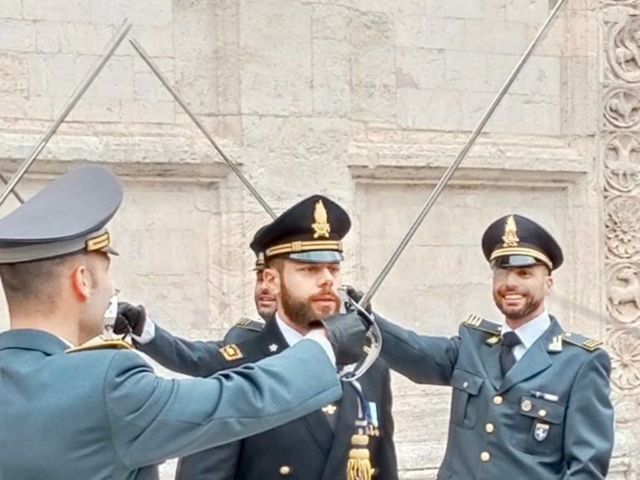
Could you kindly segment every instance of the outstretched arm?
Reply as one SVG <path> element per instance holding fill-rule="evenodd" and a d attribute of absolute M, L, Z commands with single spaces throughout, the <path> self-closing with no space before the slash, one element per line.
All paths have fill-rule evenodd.
<path fill-rule="evenodd" d="M 229 368 L 229 363 L 225 362 L 219 351 L 222 346 L 222 342 L 214 341 L 191 341 L 173 335 L 166 330 L 155 325 L 155 334 L 151 340 L 146 343 L 136 343 L 137 349 L 143 352 L 165 367 L 176 372 L 196 377 L 208 377 L 222 370 Z"/>
<path fill-rule="evenodd" d="M 130 469 L 157 463 L 165 459 L 182 456 L 230 442 L 271 429 L 312 412 L 339 398 L 342 390 L 333 363 L 319 342 L 312 340 L 304 340 L 282 353 L 252 365 L 248 365 L 217 374 L 207 379 L 164 379 L 154 374 L 150 366 L 132 352 L 119 352 L 113 356 L 105 380 L 105 401 L 111 427 L 111 434 L 119 462 Z"/>
<path fill-rule="evenodd" d="M 382 334 L 382 356 L 391 368 L 417 383 L 426 384 L 445 385 L 449 383 L 458 355 L 459 336 L 452 338 L 423 336 L 388 321 L 376 314 L 375 317 Z"/>

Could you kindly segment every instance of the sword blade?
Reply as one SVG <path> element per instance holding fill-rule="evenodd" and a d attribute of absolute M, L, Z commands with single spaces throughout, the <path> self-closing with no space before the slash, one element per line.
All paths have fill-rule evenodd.
<path fill-rule="evenodd" d="M 24 199 L 23 198 L 15 188 L 12 191 L 12 192 L 14 196 L 20 203 L 24 203 Z M 4 174 L 0 173 L 0 179 L 6 186 L 8 183 L 8 179 L 6 178 Z"/>
<path fill-rule="evenodd" d="M 23 177 L 60 126 L 102 70 L 126 36 L 132 26 L 126 19 L 125 21 L 111 41 L 105 53 L 72 94 L 57 117 L 38 142 L 32 149 L 27 158 L 5 187 L 0 197 L 0 206 L 5 202 L 8 197 L 14 190 Z"/>
<path fill-rule="evenodd" d="M 132 46 L 171 95 L 193 122 L 226 163 L 265 210 L 274 220 L 277 216 L 261 195 L 233 161 L 226 155 L 201 122 L 191 110 L 176 90 L 161 71 L 157 65 L 151 58 L 138 41 L 134 39 L 128 40 Z"/>
<path fill-rule="evenodd" d="M 549 27 L 566 0 L 559 0 L 510 74 L 502 87 L 472 132 L 469 138 L 456 158 L 446 171 L 432 192 L 411 226 L 372 284 L 369 290 L 358 303 L 363 306 L 368 304 L 390 272 L 431 209 L 455 172 L 474 144 L 478 137 L 526 63 L 534 49 Z"/>

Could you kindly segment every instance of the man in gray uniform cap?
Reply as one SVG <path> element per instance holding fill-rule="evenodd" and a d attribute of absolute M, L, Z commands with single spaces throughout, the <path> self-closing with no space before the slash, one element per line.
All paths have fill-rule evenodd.
<path fill-rule="evenodd" d="M 357 315 L 328 319 L 301 342 L 278 356 L 204 379 L 166 379 L 156 376 L 150 366 L 121 341 L 85 343 L 101 333 L 104 315 L 114 291 L 109 272 L 112 239 L 105 226 L 117 211 L 122 199 L 122 186 L 110 172 L 98 167 L 84 167 L 70 171 L 0 221 L 0 273 L 11 317 L 11 329 L 0 335 L 0 479 L 127 479 L 158 478 L 151 466 L 169 458 L 181 456 L 268 430 L 311 412 L 341 397 L 341 387 L 335 371 L 335 357 L 352 361 L 361 352 L 365 330 Z"/>
<path fill-rule="evenodd" d="M 553 282 L 552 273 L 563 261 L 562 251 L 551 235 L 530 219 L 517 215 L 509 215 L 495 221 L 486 231 L 482 240 L 483 251 L 493 270 L 493 298 L 504 317 L 502 326 L 473 315 L 460 327 L 458 336 L 447 338 L 422 336 L 377 317 L 383 337 L 382 356 L 392 368 L 418 383 L 453 386 L 447 450 L 437 478 L 443 480 L 493 479 L 498 478 L 548 480 L 593 480 L 606 478 L 613 445 L 613 411 L 609 396 L 610 359 L 598 341 L 564 331 L 556 319 L 545 311 L 545 297 L 550 293 Z"/>

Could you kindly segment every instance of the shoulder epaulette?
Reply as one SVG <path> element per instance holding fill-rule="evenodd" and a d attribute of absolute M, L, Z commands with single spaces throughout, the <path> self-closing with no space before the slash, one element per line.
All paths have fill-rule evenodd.
<path fill-rule="evenodd" d="M 233 327 L 237 327 L 258 332 L 262 331 L 265 325 L 264 322 L 250 319 L 248 318 L 241 318 Z"/>
<path fill-rule="evenodd" d="M 580 334 L 565 332 L 562 336 L 563 342 L 571 344 L 580 347 L 588 351 L 592 352 L 598 349 L 602 346 L 603 342 L 601 340 L 593 339 L 587 337 Z"/>
<path fill-rule="evenodd" d="M 237 344 L 230 344 L 218 349 L 223 358 L 229 362 L 230 362 L 242 359 L 244 356 L 241 350 Z"/>
<path fill-rule="evenodd" d="M 500 335 L 501 329 L 501 325 L 489 321 L 475 314 L 471 314 L 462 324 L 471 328 L 495 335 Z"/>
<path fill-rule="evenodd" d="M 119 339 L 114 339 L 106 340 L 101 337 L 96 337 L 77 347 L 72 347 L 66 350 L 65 353 L 74 353 L 79 352 L 96 350 L 115 349 L 132 349 L 131 345 L 123 340 Z"/>

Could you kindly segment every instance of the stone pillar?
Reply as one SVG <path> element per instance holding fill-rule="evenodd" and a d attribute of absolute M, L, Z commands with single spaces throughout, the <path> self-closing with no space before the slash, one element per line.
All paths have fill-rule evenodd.
<path fill-rule="evenodd" d="M 640 144 L 638 137 L 640 120 L 640 1 L 622 1 L 602 1 L 600 7 L 603 34 L 602 57 L 602 115 L 600 123 L 601 165 L 603 176 L 604 265 L 606 269 L 605 286 L 607 319 L 606 338 L 613 365 L 612 380 L 616 412 L 616 449 L 610 478 L 637 479 L 638 475 L 640 448 L 638 433 L 640 426 L 640 307 L 640 184 Z"/>

